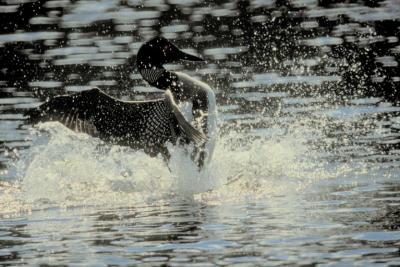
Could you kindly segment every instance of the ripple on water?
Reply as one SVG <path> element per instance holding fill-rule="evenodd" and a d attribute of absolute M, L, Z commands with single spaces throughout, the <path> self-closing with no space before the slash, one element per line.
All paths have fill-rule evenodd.
<path fill-rule="evenodd" d="M 367 232 L 358 234 L 353 237 L 353 239 L 357 240 L 372 241 L 384 241 L 382 242 L 389 241 L 400 241 L 400 232 L 398 231 L 389 231 L 387 232 Z"/>

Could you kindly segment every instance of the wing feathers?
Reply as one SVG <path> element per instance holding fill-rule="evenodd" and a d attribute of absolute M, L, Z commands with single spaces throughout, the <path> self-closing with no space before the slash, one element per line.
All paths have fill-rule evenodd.
<path fill-rule="evenodd" d="M 95 136 L 102 134 L 123 136 L 121 134 L 126 134 L 127 138 L 131 133 L 125 133 L 124 130 L 131 131 L 135 129 L 130 127 L 133 125 L 140 125 L 147 120 L 151 121 L 152 126 L 144 130 L 152 131 L 154 135 L 161 134 L 159 135 L 172 134 L 164 127 L 160 126 L 160 118 L 168 119 L 163 108 L 159 105 L 164 101 L 176 120 L 181 133 L 190 141 L 199 145 L 204 144 L 207 140 L 207 136 L 192 126 L 184 117 L 176 103 L 171 91 L 167 90 L 165 94 L 165 100 L 161 100 L 144 102 L 127 102 L 119 101 L 105 94 L 97 88 L 71 95 L 58 96 L 47 101 L 37 108 L 29 110 L 24 114 L 29 116 L 28 121 L 33 124 L 46 121 L 59 121 L 67 127 L 75 131 L 82 132 Z M 122 118 L 123 114 L 127 114 L 128 118 Z M 150 114 L 145 113 L 150 111 Z"/>
<path fill-rule="evenodd" d="M 200 144 L 205 143 L 207 139 L 205 135 L 201 132 L 196 129 L 188 122 L 187 122 L 175 101 L 173 96 L 170 90 L 165 91 L 166 100 L 178 122 L 178 124 L 180 128 L 184 133 L 189 140 L 193 141 L 198 144 Z"/>
<path fill-rule="evenodd" d="M 95 115 L 99 113 L 97 104 L 100 102 L 114 101 L 99 90 L 97 88 L 70 95 L 57 96 L 47 101 L 38 107 L 27 111 L 25 115 L 29 116 L 28 122 L 33 124 L 46 121 L 58 121 L 72 130 L 93 135 L 97 135 L 98 131 L 92 120 Z"/>

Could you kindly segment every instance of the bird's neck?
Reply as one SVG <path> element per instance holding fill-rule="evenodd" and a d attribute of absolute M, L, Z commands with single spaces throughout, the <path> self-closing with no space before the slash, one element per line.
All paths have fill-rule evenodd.
<path fill-rule="evenodd" d="M 166 90 L 172 86 L 173 85 L 177 83 L 178 79 L 177 75 L 174 73 L 166 70 L 163 66 L 159 65 L 152 65 L 148 64 L 145 68 L 138 69 L 141 74 L 144 80 L 145 80 L 151 85 L 159 89 Z"/>
<path fill-rule="evenodd" d="M 190 98 L 190 92 L 185 92 L 184 87 L 177 74 L 171 71 L 167 71 L 163 66 L 153 66 L 145 68 L 139 70 L 143 78 L 151 85 L 159 89 L 164 90 L 171 90 L 175 97 L 177 101 L 184 101 Z"/>
<path fill-rule="evenodd" d="M 203 105 L 206 105 L 207 101 L 207 93 L 202 91 L 207 91 L 207 88 L 202 88 L 207 85 L 199 86 L 193 78 L 188 75 L 178 72 L 167 71 L 161 64 L 148 61 L 141 60 L 139 66 L 139 70 L 144 80 L 146 80 L 150 85 L 162 90 L 170 90 L 173 94 L 177 102 L 186 101 L 204 102 Z"/>

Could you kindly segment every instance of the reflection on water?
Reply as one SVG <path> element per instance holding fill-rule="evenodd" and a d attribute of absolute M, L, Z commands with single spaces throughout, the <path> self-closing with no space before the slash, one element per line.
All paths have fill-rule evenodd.
<path fill-rule="evenodd" d="M 29 1 L 7 0 L 0 7 L 2 31 L 0 39 L 0 265 L 147 265 L 151 266 L 226 265 L 252 266 L 257 265 L 398 265 L 400 237 L 399 136 L 399 52 L 400 3 L 396 0 L 353 2 L 339 1 L 134 1 L 81 1 L 47 0 Z M 166 67 L 171 70 L 180 70 L 209 83 L 215 90 L 218 98 L 220 135 L 213 163 L 199 174 L 178 148 L 173 151 L 170 170 L 160 158 L 149 158 L 140 151 L 105 144 L 84 134 L 76 134 L 56 123 L 41 124 L 33 133 L 22 114 L 23 110 L 37 105 L 50 96 L 84 90 L 96 86 L 122 100 L 159 98 L 160 92 L 144 83 L 135 66 L 135 56 L 143 41 L 160 34 L 186 50 L 207 59 L 206 63 L 177 62 Z"/>

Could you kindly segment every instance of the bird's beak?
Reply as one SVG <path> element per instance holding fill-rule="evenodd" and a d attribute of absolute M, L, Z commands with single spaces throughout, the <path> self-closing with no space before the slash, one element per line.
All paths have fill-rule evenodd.
<path fill-rule="evenodd" d="M 205 61 L 205 60 L 199 57 L 185 53 L 185 52 L 179 50 L 178 55 L 178 59 L 192 61 Z"/>

